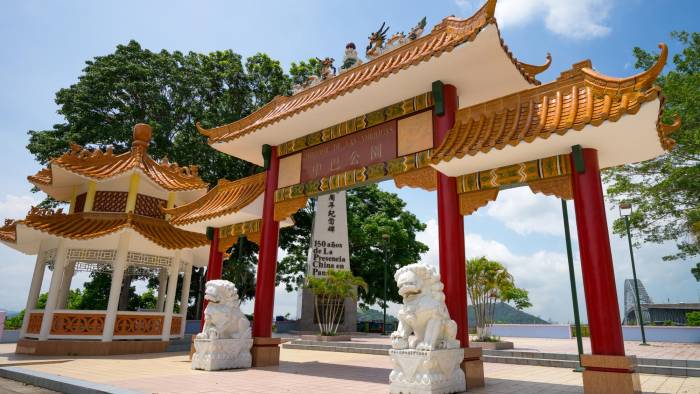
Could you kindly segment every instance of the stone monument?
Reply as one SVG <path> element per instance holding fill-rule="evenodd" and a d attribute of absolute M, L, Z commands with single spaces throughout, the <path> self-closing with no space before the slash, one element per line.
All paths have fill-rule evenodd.
<path fill-rule="evenodd" d="M 390 377 L 390 392 L 398 394 L 436 394 L 462 392 L 466 390 L 465 374 L 459 366 L 464 358 L 464 351 L 456 339 L 457 327 L 455 321 L 451 320 L 446 306 L 443 285 L 434 269 L 419 263 L 401 267 L 394 276 L 404 303 L 398 313 L 399 324 L 397 330 L 391 334 L 392 348 L 389 352 L 393 367 Z"/>
<path fill-rule="evenodd" d="M 210 371 L 239 368 L 250 368 L 252 361 L 250 350 L 253 344 L 250 323 L 246 317 L 240 310 L 240 302 L 235 285 L 227 280 L 211 280 L 206 283 L 205 298 L 208 302 L 205 312 L 205 322 L 201 333 L 197 335 L 194 342 L 195 352 L 192 357 L 192 368 Z"/>

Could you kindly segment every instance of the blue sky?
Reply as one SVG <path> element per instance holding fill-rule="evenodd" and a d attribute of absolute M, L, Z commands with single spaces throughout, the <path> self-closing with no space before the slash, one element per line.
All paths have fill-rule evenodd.
<path fill-rule="evenodd" d="M 0 164 L 0 217 L 23 217 L 30 204 L 42 198 L 31 193 L 25 177 L 40 169 L 26 150 L 27 130 L 48 128 L 62 120 L 53 101 L 55 91 L 76 81 L 87 59 L 112 52 L 115 46 L 136 38 L 145 48 L 205 52 L 230 48 L 246 57 L 261 51 L 282 62 L 286 69 L 291 62 L 315 56 L 341 59 L 344 45 L 352 40 L 362 48 L 368 34 L 385 21 L 395 30 L 407 30 L 426 15 L 429 28 L 447 15 L 468 16 L 481 4 L 482 0 L 406 1 L 271 1 L 261 2 L 217 1 L 74 1 L 54 2 L 25 0 L 0 2 L 0 135 L 5 145 Z M 539 78 L 548 82 L 574 63 L 590 57 L 596 69 L 608 75 L 623 76 L 634 74 L 632 50 L 635 45 L 652 51 L 660 41 L 669 42 L 672 53 L 679 48 L 669 38 L 670 30 L 700 31 L 697 1 L 629 0 L 500 0 L 496 14 L 506 43 L 518 59 L 535 64 L 543 63 L 547 51 L 553 55 L 553 66 Z M 565 323 L 572 317 L 559 201 L 551 197 L 537 196 L 522 188 L 502 192 L 498 200 L 464 220 L 468 255 L 486 255 L 503 261 L 515 275 L 516 282 L 530 291 L 534 305 L 530 312 Z M 654 301 L 699 301 L 700 287 L 689 274 L 690 262 L 662 262 L 660 257 L 673 251 L 672 245 L 647 245 L 636 251 L 639 274 Z M 0 250 L 0 308 L 15 310 L 24 307 L 34 260 L 3 246 Z M 433 248 L 423 259 L 433 264 L 437 260 L 435 195 L 418 190 L 398 190 L 410 210 L 429 225 L 421 239 Z M 620 298 L 623 280 L 631 275 L 626 240 L 611 237 Z M 296 313 L 296 296 L 277 292 L 276 313 Z M 617 216 L 616 211 L 609 211 L 609 222 Z M 388 181 L 381 186 L 396 191 Z"/>

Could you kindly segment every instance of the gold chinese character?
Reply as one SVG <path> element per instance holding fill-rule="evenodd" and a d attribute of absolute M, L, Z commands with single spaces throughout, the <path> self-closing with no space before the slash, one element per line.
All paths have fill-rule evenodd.
<path fill-rule="evenodd" d="M 313 177 L 317 177 L 321 175 L 320 174 L 322 169 L 322 165 L 321 163 L 317 163 L 313 165 L 312 170 Z"/>
<path fill-rule="evenodd" d="M 355 151 L 353 151 L 350 156 L 350 164 L 353 165 L 358 165 L 359 163 L 359 154 Z"/>
<path fill-rule="evenodd" d="M 330 164 L 330 170 L 332 171 L 336 171 L 340 169 L 340 158 L 338 157 L 334 157 L 336 158 L 332 158 Z"/>
<path fill-rule="evenodd" d="M 373 160 L 377 158 L 381 158 L 382 156 L 382 145 L 380 142 L 380 144 L 372 146 L 370 149 L 370 160 Z"/>

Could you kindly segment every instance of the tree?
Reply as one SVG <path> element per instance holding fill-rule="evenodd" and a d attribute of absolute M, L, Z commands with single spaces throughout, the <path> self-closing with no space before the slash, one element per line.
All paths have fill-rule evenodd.
<path fill-rule="evenodd" d="M 484 257 L 467 259 L 466 264 L 468 291 L 474 310 L 477 332 L 480 339 L 489 340 L 490 336 L 488 328 L 492 323 L 496 305 L 500 302 L 513 302 L 516 308 L 520 310 L 531 306 L 527 290 L 515 287 L 514 278 L 501 263 L 489 260 Z"/>
<path fill-rule="evenodd" d="M 634 211 L 629 218 L 631 227 L 638 236 L 637 246 L 640 241 L 658 243 L 674 241 L 678 249 L 673 255 L 665 256 L 664 260 L 686 259 L 700 255 L 700 51 L 700 33 L 674 32 L 671 36 L 685 47 L 682 52 L 673 56 L 674 68 L 657 79 L 657 84 L 662 87 L 666 99 L 664 103 L 664 121 L 668 123 L 676 113 L 682 116 L 682 126 L 671 137 L 678 143 L 671 151 L 657 158 L 640 163 L 625 165 L 604 171 L 604 182 L 609 185 L 607 189 L 608 200 L 616 204 L 622 201 L 633 203 Z M 635 67 L 647 70 L 659 56 L 636 47 L 633 52 L 637 59 Z M 624 221 L 618 218 L 613 225 L 613 231 L 623 237 L 626 233 Z"/>
<path fill-rule="evenodd" d="M 315 296 L 314 299 L 315 310 L 321 335 L 335 335 L 344 313 L 344 302 L 347 297 L 357 301 L 357 286 L 366 290 L 367 284 L 363 279 L 355 276 L 350 271 L 338 271 L 329 269 L 326 277 L 308 277 L 306 287 L 310 289 Z"/>
<path fill-rule="evenodd" d="M 360 290 L 359 298 L 365 306 L 383 302 L 384 242 L 381 235 L 388 234 L 389 267 L 388 274 L 392 277 L 397 269 L 420 260 L 420 254 L 427 251 L 428 247 L 416 239 L 416 234 L 425 229 L 425 225 L 414 215 L 404 209 L 406 204 L 396 194 L 383 191 L 375 184 L 349 190 L 347 196 L 348 231 L 350 251 L 350 264 L 352 273 L 364 279 L 367 283 L 367 288 Z M 278 283 L 284 283 L 288 291 L 295 290 L 304 283 L 307 257 L 311 235 L 311 225 L 313 217 L 313 210 L 310 204 L 293 215 L 295 226 L 283 229 L 280 236 L 280 247 L 287 251 L 287 255 L 280 262 L 278 268 Z M 388 280 L 388 301 L 401 302 L 395 282 Z"/>
<path fill-rule="evenodd" d="M 278 62 L 263 54 L 257 54 L 247 59 L 244 64 L 241 56 L 230 50 L 218 51 L 207 54 L 160 51 L 154 52 L 144 49 L 134 40 L 125 45 L 118 45 L 115 52 L 89 60 L 75 84 L 58 91 L 55 100 L 59 107 L 58 113 L 64 117 L 64 121 L 47 130 L 32 130 L 27 148 L 39 163 L 43 164 L 69 150 L 70 143 L 102 148 L 111 145 L 117 154 L 127 150 L 132 142 L 131 130 L 134 124 L 144 121 L 154 128 L 149 154 L 156 159 L 168 158 L 184 165 L 200 165 L 200 174 L 207 182 L 214 183 L 220 178 L 235 179 L 250 175 L 256 171 L 256 166 L 219 152 L 207 145 L 206 138 L 196 131 L 195 122 L 199 121 L 207 128 L 231 122 L 246 116 L 277 95 L 289 94 L 291 81 Z M 105 309 L 110 285 L 108 274 L 94 276 L 85 289 L 81 309 Z M 239 289 L 248 289 L 243 297 L 252 297 L 255 289 L 250 284 L 253 269 L 251 263 L 246 265 L 247 272 L 237 271 L 241 266 L 231 267 L 231 259 L 224 268 L 225 278 L 233 269 L 234 277 L 245 279 L 247 283 L 235 283 Z M 257 250 L 253 247 L 245 247 L 245 258 L 249 263 Z M 199 275 L 198 271 L 192 282 L 192 288 L 197 288 Z M 55 205 L 55 201 L 47 200 L 44 205 Z"/>

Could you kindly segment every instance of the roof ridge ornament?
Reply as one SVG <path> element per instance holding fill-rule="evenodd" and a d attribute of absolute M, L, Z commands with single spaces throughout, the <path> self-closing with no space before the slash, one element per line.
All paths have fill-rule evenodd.
<path fill-rule="evenodd" d="M 386 22 L 383 22 L 379 29 L 376 31 L 371 33 L 369 37 L 369 43 L 366 49 L 365 55 L 371 60 L 380 56 L 385 53 L 389 52 L 421 37 L 424 31 L 427 21 L 426 17 L 423 17 L 410 31 L 408 35 L 403 32 L 397 32 L 387 39 L 387 33 L 390 27 L 387 25 L 385 29 Z"/>
<path fill-rule="evenodd" d="M 132 150 L 142 154 L 146 153 L 148 147 L 150 143 L 152 136 L 152 128 L 150 125 L 143 123 L 136 123 L 133 128 L 133 135 Z"/>
<path fill-rule="evenodd" d="M 534 78 L 539 74 L 547 70 L 550 66 L 552 62 L 552 55 L 548 52 L 546 56 L 546 62 L 542 65 L 533 65 L 519 61 L 517 61 L 517 64 L 520 69 L 531 77 Z"/>

